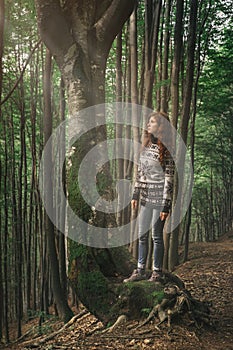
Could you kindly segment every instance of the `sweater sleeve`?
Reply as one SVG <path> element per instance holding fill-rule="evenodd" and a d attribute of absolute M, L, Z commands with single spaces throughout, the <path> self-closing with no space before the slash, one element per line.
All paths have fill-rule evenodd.
<path fill-rule="evenodd" d="M 168 155 L 165 160 L 165 178 L 163 194 L 163 212 L 169 212 L 169 211 L 171 208 L 173 191 L 173 187 L 174 175 L 175 165 L 173 160 L 171 156 L 169 155 Z"/>
<path fill-rule="evenodd" d="M 134 185 L 133 196 L 132 194 L 132 199 L 137 200 L 139 200 L 140 194 L 140 188 L 139 175 L 140 170 L 139 165 L 137 171 L 136 180 Z"/>

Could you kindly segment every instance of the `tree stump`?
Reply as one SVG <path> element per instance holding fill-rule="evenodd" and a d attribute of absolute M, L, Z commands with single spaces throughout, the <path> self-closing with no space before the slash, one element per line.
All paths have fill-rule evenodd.
<path fill-rule="evenodd" d="M 121 315 L 128 320 L 138 320 L 141 324 L 145 324 L 157 316 L 160 323 L 167 320 L 169 327 L 173 318 L 184 314 L 188 315 L 190 320 L 195 323 L 202 323 L 211 324 L 209 305 L 194 299 L 191 295 L 185 288 L 183 281 L 176 275 L 171 273 L 165 273 L 159 282 L 149 282 L 148 280 L 133 282 L 123 283 L 122 270 L 128 273 L 131 270 L 114 263 L 114 259 L 109 260 L 109 252 L 106 250 L 93 251 L 88 248 L 79 247 L 79 253 L 73 261 L 70 268 L 69 279 L 78 298 L 88 311 L 97 317 L 105 326 L 112 326 Z M 102 264 L 103 268 L 99 262 L 104 261 L 103 257 L 112 262 L 108 269 L 105 264 Z M 116 250 L 115 253 L 122 254 L 123 250 Z M 132 260 L 129 264 L 132 272 Z M 127 261 L 125 258 L 121 261 Z M 108 276 L 105 275 L 107 270 Z"/>

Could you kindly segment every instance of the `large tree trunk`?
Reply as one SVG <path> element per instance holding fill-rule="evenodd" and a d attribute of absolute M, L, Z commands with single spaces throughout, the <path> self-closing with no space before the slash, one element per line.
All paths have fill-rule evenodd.
<path fill-rule="evenodd" d="M 131 0 L 126 2 L 122 0 L 105 0 L 99 5 L 97 0 L 82 3 L 77 6 L 76 2 L 71 1 L 63 8 L 58 0 L 53 0 L 47 1 L 46 3 L 42 0 L 37 0 L 38 23 L 42 39 L 48 47 L 55 58 L 62 73 L 67 89 L 69 114 L 74 115 L 81 109 L 95 104 L 104 102 L 104 91 L 105 69 L 106 62 L 113 40 L 120 31 L 124 23 L 132 11 L 136 0 Z"/>
<path fill-rule="evenodd" d="M 61 72 L 64 81 L 67 94 L 69 117 L 77 117 L 77 133 L 83 133 L 88 129 L 85 113 L 78 113 L 80 110 L 90 106 L 94 106 L 105 102 L 105 73 L 107 57 L 113 41 L 134 8 L 136 0 L 104 0 L 100 2 L 96 0 L 78 3 L 71 0 L 63 8 L 59 0 L 37 0 L 38 23 L 42 39 L 53 55 Z M 73 282 L 74 289 L 82 303 L 94 314 L 99 315 L 101 319 L 105 319 L 104 315 L 101 310 L 107 310 L 112 303 L 111 290 L 107 279 L 104 275 L 114 275 L 120 267 L 116 268 L 115 259 L 120 259 L 122 252 L 126 253 L 124 247 L 116 254 L 106 249 L 95 249 L 70 241 L 71 265 L 74 269 L 74 273 L 78 273 L 78 278 L 74 279 L 70 276 Z M 93 216 L 93 210 L 84 200 L 80 192 L 77 179 L 80 164 L 83 158 L 90 150 L 94 146 L 101 142 L 106 140 L 105 113 L 97 118 L 93 112 L 94 126 L 100 121 L 103 125 L 95 128 L 86 136 L 80 138 L 74 143 L 75 151 L 72 157 L 72 166 L 68 175 L 68 188 L 69 204 L 77 215 L 84 221 L 88 222 Z M 100 187 L 104 188 L 104 194 L 112 193 L 107 188 L 111 179 L 108 164 L 99 171 L 102 183 Z M 108 225 L 109 216 L 105 218 L 103 213 L 97 211 L 94 219 L 97 226 Z M 121 272 L 130 272 L 123 262 L 121 266 Z M 86 236 L 87 232 L 83 229 L 79 234 Z M 87 183 L 85 190 L 90 191 Z M 122 259 L 128 261 L 128 256 Z"/>

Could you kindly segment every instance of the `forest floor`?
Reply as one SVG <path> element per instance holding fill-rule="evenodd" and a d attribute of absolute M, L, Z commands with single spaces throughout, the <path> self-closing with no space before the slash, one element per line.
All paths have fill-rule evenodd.
<path fill-rule="evenodd" d="M 190 244 L 189 253 L 189 260 L 176 268 L 174 272 L 184 281 L 185 287 L 196 300 L 211 302 L 211 316 L 216 326 L 206 326 L 198 327 L 179 316 L 173 319 L 169 329 L 166 321 L 157 327 L 159 320 L 155 318 L 148 324 L 135 330 L 137 323 L 130 321 L 110 332 L 95 331 L 101 328 L 101 323 L 85 309 L 78 311 L 78 316 L 69 326 L 65 326 L 53 317 L 42 326 L 43 334 L 39 338 L 36 334 L 38 319 L 25 323 L 23 331 L 29 333 L 22 340 L 0 348 L 10 350 L 21 349 L 25 350 L 34 348 L 43 350 L 58 349 L 80 349 L 103 350 L 112 349 L 116 350 L 125 349 L 139 350 L 143 349 L 180 350 L 202 349 L 215 350 L 228 350 L 233 349 L 233 300 L 232 296 L 233 284 L 233 232 L 230 232 L 217 241 L 209 243 L 196 243 Z"/>

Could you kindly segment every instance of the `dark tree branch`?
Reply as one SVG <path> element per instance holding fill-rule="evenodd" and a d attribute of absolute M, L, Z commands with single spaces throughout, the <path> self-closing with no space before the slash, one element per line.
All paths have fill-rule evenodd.
<path fill-rule="evenodd" d="M 138 0 L 113 0 L 108 8 L 104 14 L 100 19 L 95 25 L 97 40 L 104 44 L 109 48 L 109 47 L 116 36 L 120 31 L 122 27 L 125 22 L 129 17 L 133 10 Z"/>

